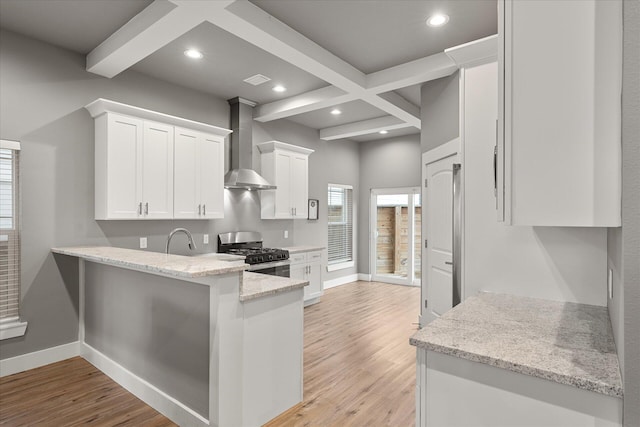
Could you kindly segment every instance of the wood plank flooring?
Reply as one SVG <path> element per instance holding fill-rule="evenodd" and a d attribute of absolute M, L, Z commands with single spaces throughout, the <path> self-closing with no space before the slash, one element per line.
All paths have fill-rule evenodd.
<path fill-rule="evenodd" d="M 388 426 L 401 427 L 414 425 L 415 409 L 415 349 L 408 344 L 409 337 L 415 331 L 419 310 L 419 288 L 408 287 L 371 282 L 356 282 L 327 290 L 319 303 L 305 309 L 304 388 L 304 402 L 267 423 L 267 427 L 318 426 Z M 149 426 L 154 427 L 175 426 L 172 422 L 126 391 L 83 359 L 78 357 L 0 379 L 0 426 Z"/>
<path fill-rule="evenodd" d="M 269 422 L 266 427 L 319 426 L 391 426 L 398 427 L 413 426 L 415 419 L 415 348 L 409 345 L 409 338 L 417 329 L 420 293 L 419 288 L 370 282 L 356 282 L 327 290 L 319 303 L 305 308 L 304 321 L 304 402 Z"/>
<path fill-rule="evenodd" d="M 60 427 L 73 426 L 138 426 L 161 427 L 176 425 L 127 391 L 82 358 L 75 357 L 63 361 L 6 377 L 0 378 L 0 425 L 9 427 L 26 426 Z"/>

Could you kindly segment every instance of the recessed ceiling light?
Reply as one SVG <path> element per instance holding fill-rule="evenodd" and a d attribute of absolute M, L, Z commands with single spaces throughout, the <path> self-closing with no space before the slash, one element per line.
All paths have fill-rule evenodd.
<path fill-rule="evenodd" d="M 388 131 L 386 130 L 383 130 L 379 131 L 379 134 L 383 134 L 383 135 L 388 133 Z"/>
<path fill-rule="evenodd" d="M 281 85 L 277 85 L 273 87 L 272 90 L 276 92 L 285 92 L 286 90 L 287 89 L 283 86 Z"/>
<path fill-rule="evenodd" d="M 342 113 L 341 110 L 337 109 L 333 109 L 331 112 L 332 115 L 340 115 Z"/>
<path fill-rule="evenodd" d="M 195 49 L 189 49 L 184 51 L 184 55 L 190 58 L 195 59 L 202 59 L 204 55 L 199 51 Z"/>
<path fill-rule="evenodd" d="M 439 27 L 445 25 L 449 20 L 449 16 L 445 14 L 434 14 L 427 19 L 426 23 L 428 26 L 435 27 Z"/>

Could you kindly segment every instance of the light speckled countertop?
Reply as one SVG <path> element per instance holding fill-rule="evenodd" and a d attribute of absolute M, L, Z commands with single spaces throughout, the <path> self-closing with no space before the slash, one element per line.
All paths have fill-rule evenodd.
<path fill-rule="evenodd" d="M 268 275 L 258 273 L 246 272 L 246 270 L 243 274 L 239 301 L 246 301 L 279 293 L 298 289 L 308 285 L 308 281 Z"/>
<path fill-rule="evenodd" d="M 320 251 L 325 249 L 325 247 L 319 246 L 311 246 L 306 245 L 302 246 L 294 246 L 281 248 L 286 250 L 291 254 L 309 252 L 316 251 Z"/>
<path fill-rule="evenodd" d="M 606 307 L 552 301 L 493 293 L 482 293 L 468 299 L 414 334 L 409 341 L 412 345 L 433 351 L 473 361 L 615 397 L 623 397 L 623 391 L 612 329 Z"/>
<path fill-rule="evenodd" d="M 194 278 L 235 272 L 244 270 L 249 266 L 244 261 L 243 257 L 223 254 L 208 254 L 192 257 L 137 250 L 112 247 L 88 246 L 86 247 L 74 247 L 52 248 L 52 252 L 66 255 L 75 256 L 90 261 L 153 273 L 165 274 L 181 278 Z"/>

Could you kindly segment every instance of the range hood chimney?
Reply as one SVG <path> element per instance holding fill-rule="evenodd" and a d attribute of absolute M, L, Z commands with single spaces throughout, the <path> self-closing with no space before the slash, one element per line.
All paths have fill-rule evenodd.
<path fill-rule="evenodd" d="M 230 170 L 225 176 L 225 188 L 230 189 L 263 190 L 268 189 L 274 189 L 277 187 L 272 185 L 265 179 L 252 169 L 252 135 L 253 109 L 257 103 L 238 97 L 228 100 L 230 107 L 231 128 L 233 132 L 231 134 L 231 151 L 230 155 L 231 159 Z"/>

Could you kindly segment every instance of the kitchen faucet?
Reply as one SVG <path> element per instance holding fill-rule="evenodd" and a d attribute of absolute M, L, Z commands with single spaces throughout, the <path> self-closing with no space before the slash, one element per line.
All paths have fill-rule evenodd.
<path fill-rule="evenodd" d="M 173 230 L 172 230 L 168 236 L 166 244 L 166 254 L 169 254 L 170 243 L 172 238 L 176 233 L 181 232 L 185 233 L 187 235 L 188 239 L 188 245 L 191 250 L 197 249 L 196 245 L 190 232 L 185 228 L 177 228 Z"/>

